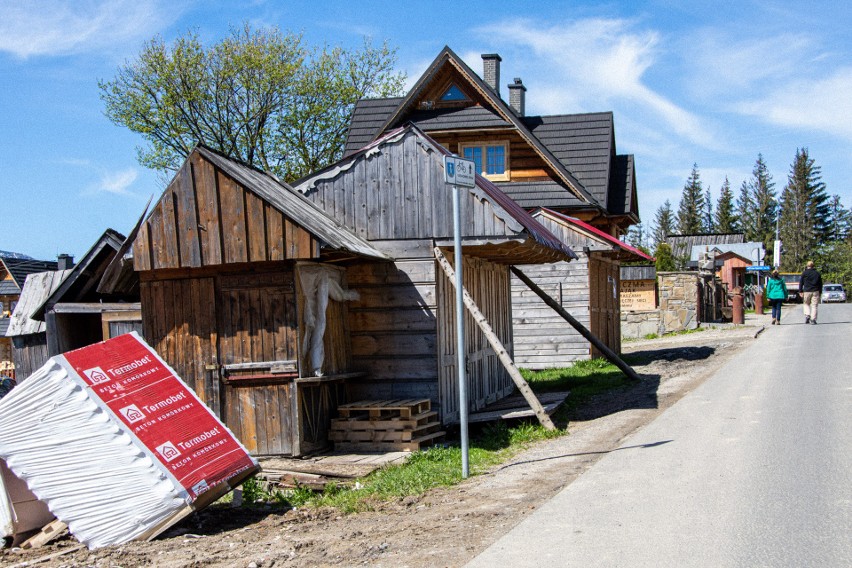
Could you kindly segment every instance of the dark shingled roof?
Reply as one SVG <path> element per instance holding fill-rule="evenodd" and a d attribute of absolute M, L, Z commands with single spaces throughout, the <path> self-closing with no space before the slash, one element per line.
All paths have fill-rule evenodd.
<path fill-rule="evenodd" d="M 612 112 L 603 113 L 550 116 L 530 116 L 523 119 L 526 126 L 584 186 L 601 205 L 607 207 L 610 172 L 610 157 L 614 150 L 613 121 Z"/>
<path fill-rule="evenodd" d="M 614 144 L 613 117 L 611 112 L 547 116 L 527 116 L 522 119 L 529 130 L 583 185 L 611 215 L 629 214 L 632 206 L 633 155 L 620 155 L 610 159 Z M 480 106 L 426 111 L 417 110 L 408 117 L 424 131 L 463 129 L 507 128 L 512 126 L 495 113 Z M 558 182 L 497 182 L 498 187 L 525 207 L 573 208 L 588 206 Z M 402 99 L 362 99 L 356 106 L 345 151 L 347 156 L 369 143 Z"/>
<path fill-rule="evenodd" d="M 17 286 L 17 293 L 20 293 L 26 280 L 26 276 L 33 273 L 56 270 L 57 268 L 57 262 L 53 261 L 42 261 L 30 259 L 26 259 L 5 257 L 0 257 L 0 261 L 11 276 Z"/>
<path fill-rule="evenodd" d="M 399 105 L 403 99 L 401 96 L 396 98 L 376 99 L 362 99 L 357 102 L 354 109 L 344 150 L 344 157 L 351 155 L 371 142 L 378 133 L 378 131 L 392 113 Z"/>
<path fill-rule="evenodd" d="M 425 131 L 460 129 L 507 128 L 513 126 L 492 111 L 478 105 L 462 108 L 427 110 L 419 110 L 414 112 L 408 117 L 409 121 L 416 123 L 418 127 Z"/>

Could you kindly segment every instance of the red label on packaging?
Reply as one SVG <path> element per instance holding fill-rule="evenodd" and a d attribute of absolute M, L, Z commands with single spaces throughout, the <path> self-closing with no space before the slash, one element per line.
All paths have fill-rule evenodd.
<path fill-rule="evenodd" d="M 149 450 L 189 493 L 191 500 L 218 484 L 255 465 L 253 461 L 235 438 L 187 386 L 160 358 L 155 351 L 134 334 L 126 334 L 106 341 L 64 354 L 65 358 L 95 395 L 99 397 L 112 412 Z"/>

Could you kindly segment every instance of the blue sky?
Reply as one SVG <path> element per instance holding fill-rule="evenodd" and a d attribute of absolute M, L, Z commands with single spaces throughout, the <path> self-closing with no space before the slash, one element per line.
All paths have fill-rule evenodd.
<path fill-rule="evenodd" d="M 618 152 L 635 154 L 641 216 L 647 227 L 664 199 L 676 206 L 694 162 L 715 200 L 726 175 L 736 192 L 762 152 L 780 194 L 797 149 L 806 146 L 822 172 L 829 194 L 839 194 L 847 208 L 852 204 L 852 187 L 848 180 L 852 140 L 852 33 L 852 7 L 844 2 L 683 2 L 666 0 L 619 2 L 511 2 L 471 0 L 467 2 L 303 1 L 80 0 L 75 2 L 0 0 L 0 234 L 0 249 L 48 260 L 65 251 L 79 258 L 108 227 L 127 234 L 140 214 L 149 195 L 160 196 L 164 180 L 136 163 L 136 148 L 145 142 L 138 136 L 106 120 L 96 82 L 113 78 L 119 65 L 136 57 L 143 43 L 158 34 L 168 42 L 194 28 L 206 42 L 215 42 L 228 33 L 229 26 L 246 22 L 304 33 L 310 43 L 358 47 L 365 35 L 398 47 L 399 66 L 413 82 L 446 44 L 480 72 L 482 52 L 502 55 L 501 83 L 521 76 L 527 89 L 527 114 L 552 114 L 613 111 Z"/>

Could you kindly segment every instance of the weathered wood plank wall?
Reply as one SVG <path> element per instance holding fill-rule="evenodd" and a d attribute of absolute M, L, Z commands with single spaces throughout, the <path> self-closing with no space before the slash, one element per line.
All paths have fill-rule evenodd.
<path fill-rule="evenodd" d="M 465 339 L 467 362 L 466 372 L 469 409 L 475 411 L 511 393 L 514 388 L 513 381 L 470 314 L 465 311 Z M 470 294 L 500 340 L 510 350 L 512 345 L 512 327 L 510 313 L 506 308 L 510 303 L 509 267 L 467 257 L 464 261 L 463 285 Z M 438 329 L 439 381 L 438 385 L 442 416 L 444 423 L 459 420 L 455 290 L 444 272 L 440 271 L 437 278 L 438 316 L 441 325 Z"/>
<path fill-rule="evenodd" d="M 14 347 L 12 352 L 15 368 L 15 378 L 19 383 L 35 371 L 39 369 L 49 358 L 46 333 L 38 333 L 19 336 L 12 338 L 12 343 Z"/>
<path fill-rule="evenodd" d="M 195 268 L 225 264 L 273 261 L 292 259 L 315 259 L 319 257 L 319 244 L 311 234 L 288 219 L 278 210 L 238 183 L 195 152 L 182 167 L 142 225 L 134 244 L 134 268 L 138 271 L 183 268 Z"/>
<path fill-rule="evenodd" d="M 428 398 L 438 401 L 438 372 L 435 354 L 437 337 L 435 271 L 434 259 L 412 259 L 388 263 L 365 263 L 348 267 L 347 274 L 349 288 L 359 291 L 360 299 L 349 303 L 353 367 L 368 372 L 366 377 L 349 382 L 348 386 L 350 398 Z"/>
<path fill-rule="evenodd" d="M 590 344 L 561 317 L 516 277 L 512 277 L 512 311 L 515 346 L 515 361 L 518 366 L 534 369 L 540 369 L 564 366 L 575 360 L 588 359 L 590 355 Z M 578 252 L 579 259 L 571 262 L 561 262 L 545 265 L 520 266 L 522 271 L 582 324 L 590 329 L 590 317 L 589 260 L 586 254 Z"/>

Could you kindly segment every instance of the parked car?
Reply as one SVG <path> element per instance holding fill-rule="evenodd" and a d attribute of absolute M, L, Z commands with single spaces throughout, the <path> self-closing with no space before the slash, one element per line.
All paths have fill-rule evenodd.
<path fill-rule="evenodd" d="M 788 295 L 787 302 L 800 303 L 802 298 L 799 292 L 799 286 L 800 274 L 796 273 L 781 273 L 780 275 L 783 280 L 784 281 L 788 291 Z"/>
<path fill-rule="evenodd" d="M 822 302 L 846 302 L 846 294 L 842 284 L 829 283 L 823 285 L 822 299 L 821 297 Z"/>

